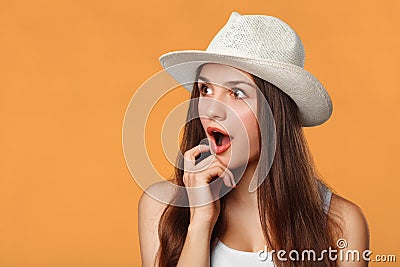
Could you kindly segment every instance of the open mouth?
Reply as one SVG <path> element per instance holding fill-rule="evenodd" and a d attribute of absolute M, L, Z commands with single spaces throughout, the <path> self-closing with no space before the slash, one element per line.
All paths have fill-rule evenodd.
<path fill-rule="evenodd" d="M 212 133 L 216 144 L 218 146 L 224 145 L 230 142 L 230 140 L 229 136 L 226 135 L 222 133 L 217 131 L 213 131 Z"/>
<path fill-rule="evenodd" d="M 232 139 L 228 134 L 217 128 L 213 127 L 208 127 L 207 130 L 208 133 L 212 142 L 212 147 L 213 149 L 217 154 L 225 151 L 230 147 Z"/>

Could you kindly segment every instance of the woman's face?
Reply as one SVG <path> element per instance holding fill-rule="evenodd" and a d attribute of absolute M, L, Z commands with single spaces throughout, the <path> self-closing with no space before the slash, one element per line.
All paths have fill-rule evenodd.
<path fill-rule="evenodd" d="M 197 82 L 200 92 L 198 106 L 198 110 L 201 122 L 209 140 L 212 148 L 218 158 L 230 169 L 235 169 L 258 159 L 259 153 L 259 134 L 258 125 L 256 117 L 257 111 L 257 87 L 252 77 L 249 73 L 240 70 L 226 65 L 210 63 L 206 63 L 202 68 Z M 225 136 L 212 131 L 217 131 L 224 132 Z"/>

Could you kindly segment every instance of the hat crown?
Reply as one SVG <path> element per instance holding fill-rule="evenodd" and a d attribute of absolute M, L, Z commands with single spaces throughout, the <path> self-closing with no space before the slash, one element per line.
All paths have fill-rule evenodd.
<path fill-rule="evenodd" d="M 304 67 L 305 51 L 301 40 L 297 33 L 286 23 L 279 19 L 271 16 L 257 15 L 241 15 L 237 12 L 233 12 L 228 21 L 223 27 L 215 36 L 206 50 L 208 52 L 219 53 L 227 55 L 246 57 L 254 59 L 269 60 L 278 61 L 296 65 L 303 68 Z"/>

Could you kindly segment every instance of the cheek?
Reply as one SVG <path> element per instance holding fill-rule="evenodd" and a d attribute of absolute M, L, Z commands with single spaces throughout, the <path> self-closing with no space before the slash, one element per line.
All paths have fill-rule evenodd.
<path fill-rule="evenodd" d="M 231 167 L 233 168 L 238 167 L 253 161 L 257 159 L 257 155 L 259 154 L 259 149 L 258 145 L 259 141 L 258 128 L 257 120 L 254 114 L 251 110 L 246 110 L 241 113 L 237 113 L 235 124 L 240 123 L 243 125 L 239 131 L 238 127 L 235 133 L 235 137 L 237 141 L 234 146 L 232 152 L 230 162 L 231 160 Z"/>
<path fill-rule="evenodd" d="M 242 121 L 245 128 L 251 145 L 253 144 L 255 140 L 258 140 L 258 125 L 257 120 L 253 112 L 252 111 L 248 111 L 240 115 L 241 122 Z"/>

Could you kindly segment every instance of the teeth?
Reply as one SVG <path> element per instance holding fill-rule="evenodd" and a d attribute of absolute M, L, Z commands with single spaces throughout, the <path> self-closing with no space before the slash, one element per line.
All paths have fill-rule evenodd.
<path fill-rule="evenodd" d="M 224 134 L 218 131 L 212 131 L 213 134 L 217 133 L 220 134 L 224 135 Z"/>

